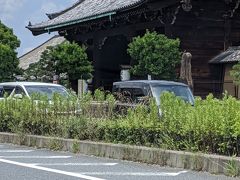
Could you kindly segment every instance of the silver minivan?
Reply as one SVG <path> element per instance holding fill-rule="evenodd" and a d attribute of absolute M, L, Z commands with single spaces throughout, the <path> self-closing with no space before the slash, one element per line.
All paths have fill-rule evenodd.
<path fill-rule="evenodd" d="M 113 93 L 120 93 L 123 100 L 129 99 L 134 103 L 136 103 L 141 102 L 144 97 L 152 97 L 155 99 L 158 106 L 160 105 L 160 97 L 163 92 L 171 92 L 175 94 L 176 96 L 193 105 L 194 105 L 194 97 L 188 85 L 178 82 L 159 80 L 134 80 L 130 81 L 125 81 L 117 82 L 113 83 Z"/>
<path fill-rule="evenodd" d="M 37 82 L 7 82 L 5 83 L 0 83 L 0 99 L 2 99 L 5 97 L 4 96 L 16 98 L 20 99 L 24 97 L 23 96 L 29 97 L 30 99 L 31 95 L 32 95 L 36 93 L 42 95 L 47 96 L 50 101 L 55 93 L 57 93 L 65 97 L 66 97 L 69 95 L 65 87 L 62 86 L 58 84 L 47 83 Z"/>

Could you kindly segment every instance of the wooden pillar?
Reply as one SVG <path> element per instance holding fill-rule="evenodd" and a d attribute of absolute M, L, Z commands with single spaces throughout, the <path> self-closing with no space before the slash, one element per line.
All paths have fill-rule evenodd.
<path fill-rule="evenodd" d="M 100 64 L 101 63 L 100 56 L 101 52 L 99 48 L 99 38 L 96 34 L 93 39 L 93 64 L 94 68 L 93 77 L 93 90 L 94 90 L 100 87 L 101 83 L 101 79 Z"/>
<path fill-rule="evenodd" d="M 128 43 L 132 42 L 134 37 L 138 36 L 137 35 L 136 29 L 134 28 L 133 30 L 133 28 L 129 31 L 127 31 L 129 32 L 124 34 L 127 39 Z M 131 59 L 128 65 L 131 66 L 133 63 L 133 59 Z"/>
<path fill-rule="evenodd" d="M 165 35 L 169 38 L 173 38 L 173 27 L 172 26 L 174 25 L 167 23 L 165 25 Z"/>
<path fill-rule="evenodd" d="M 231 47 L 231 42 L 232 44 L 231 39 L 232 39 L 231 36 L 231 19 L 228 18 L 230 17 L 225 17 L 224 22 L 224 50 L 227 50 L 230 45 Z"/>

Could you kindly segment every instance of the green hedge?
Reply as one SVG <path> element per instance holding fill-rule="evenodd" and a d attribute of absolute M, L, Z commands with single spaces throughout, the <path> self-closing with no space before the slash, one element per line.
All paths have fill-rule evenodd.
<path fill-rule="evenodd" d="M 134 110 L 129 112 L 127 116 L 120 118 L 115 121 L 105 122 L 102 124 L 104 137 L 103 140 L 110 142 L 118 142 L 132 144 L 143 145 L 178 150 L 197 151 L 222 154 L 227 155 L 240 155 L 240 102 L 234 98 L 226 95 L 222 100 L 217 99 L 210 95 L 204 100 L 197 98 L 194 107 L 171 94 L 165 94 L 161 100 L 161 108 L 163 115 L 160 117 L 157 116 L 157 107 L 152 103 L 149 108 L 141 106 Z"/>
<path fill-rule="evenodd" d="M 137 108 L 128 110 L 127 115 L 113 115 L 112 110 L 114 100 L 112 96 L 108 97 L 108 102 L 111 107 L 109 113 L 104 113 L 104 117 L 98 119 L 91 115 L 85 113 L 79 114 L 72 113 L 78 102 L 67 100 L 56 98 L 51 105 L 47 101 L 42 100 L 37 103 L 27 98 L 21 100 L 7 99 L 0 101 L 0 131 L 41 135 L 47 135 L 84 140 L 91 140 L 118 143 L 156 147 L 177 150 L 185 150 L 189 151 L 213 153 L 228 155 L 240 155 L 240 101 L 230 96 L 225 95 L 223 99 L 217 99 L 210 95 L 204 100 L 197 98 L 194 107 L 168 93 L 161 96 L 161 106 L 162 116 L 159 117 L 158 108 L 152 100 L 148 106 L 140 105 Z M 88 94 L 88 98 L 83 98 L 79 106 L 86 112 L 93 112 L 87 110 L 90 106 L 90 101 L 94 100 Z M 60 112 L 69 112 L 67 113 L 58 113 Z"/>

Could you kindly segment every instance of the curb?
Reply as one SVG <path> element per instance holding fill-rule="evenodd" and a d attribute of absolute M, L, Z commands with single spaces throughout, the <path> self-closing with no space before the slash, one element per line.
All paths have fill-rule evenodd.
<path fill-rule="evenodd" d="M 168 166 L 178 168 L 188 169 L 198 171 L 204 171 L 215 174 L 223 174 L 233 176 L 238 176 L 240 172 L 240 158 L 234 157 L 230 157 L 215 155 L 211 155 L 199 153 L 194 153 L 179 151 L 163 150 L 163 149 L 134 146 L 117 144 L 103 143 L 94 142 L 86 141 L 80 141 L 69 139 L 56 138 L 52 137 L 47 137 L 31 135 L 23 135 L 8 133 L 0 133 L 0 143 L 7 143 L 30 146 L 33 147 L 67 151 L 89 155 L 124 160 L 146 163 L 151 164 L 155 164 L 163 166 Z"/>

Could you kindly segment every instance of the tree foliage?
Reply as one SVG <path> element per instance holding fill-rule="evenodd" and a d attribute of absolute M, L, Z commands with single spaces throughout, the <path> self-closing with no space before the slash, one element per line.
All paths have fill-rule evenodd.
<path fill-rule="evenodd" d="M 54 48 L 55 47 L 50 46 L 46 48 L 46 49 L 42 54 L 39 62 L 35 63 L 29 65 L 29 68 L 24 72 L 28 75 L 27 76 L 35 77 L 37 79 L 41 78 L 41 79 L 45 77 L 50 80 L 51 79 L 52 81 L 52 78 L 55 74 L 56 76 L 56 64 L 55 60 L 52 56 L 52 52 Z"/>
<path fill-rule="evenodd" d="M 235 65 L 234 65 L 231 71 L 230 70 L 230 74 L 233 78 L 233 80 L 236 85 L 240 85 L 240 64 L 239 63 Z"/>
<path fill-rule="evenodd" d="M 8 45 L 10 48 L 14 50 L 20 46 L 20 42 L 17 38 L 13 33 L 13 30 L 9 28 L 2 23 L 1 22 L 0 20 L 0 44 Z"/>
<path fill-rule="evenodd" d="M 0 21 L 0 82 L 7 81 L 9 81 L 13 79 L 15 74 L 16 74 L 20 73 L 20 69 L 18 67 L 19 62 L 17 58 L 16 47 L 17 49 L 20 45 L 20 41 L 17 38 L 13 33 L 12 29 L 11 29 L 6 26 Z"/>
<path fill-rule="evenodd" d="M 131 70 L 133 74 L 142 76 L 151 75 L 156 78 L 167 79 L 172 79 L 176 77 L 175 69 L 176 65 L 180 63 L 181 58 L 179 49 L 180 43 L 179 39 L 168 39 L 165 35 L 159 34 L 155 32 L 151 32 L 147 31 L 143 37 L 135 37 L 129 45 L 128 52 L 133 60 L 133 66 Z"/>
<path fill-rule="evenodd" d="M 51 79 L 54 75 L 67 74 L 69 80 L 86 79 L 88 79 L 92 77 L 93 66 L 92 66 L 90 61 L 89 61 L 86 53 L 86 49 L 83 45 L 81 48 L 78 44 L 74 43 L 65 42 L 61 44 L 54 47 L 49 47 L 42 53 L 40 61 L 36 63 L 30 65 L 30 66 L 25 73 L 29 76 L 34 76 L 38 78 L 45 77 L 47 76 Z"/>
<path fill-rule="evenodd" d="M 16 52 L 13 50 L 7 45 L 1 44 L 0 42 L 0 82 L 9 81 L 10 81 L 14 78 L 14 74 L 18 72 L 18 63 L 19 63 L 16 56 Z"/>
<path fill-rule="evenodd" d="M 66 42 L 67 43 L 63 43 L 55 48 L 52 52 L 52 56 L 53 58 L 56 62 L 56 71 L 59 73 L 67 73 L 68 76 L 70 80 L 84 79 L 88 79 L 92 77 L 93 67 L 88 59 L 85 46 L 80 47 L 78 44 L 74 43 L 70 43 Z"/>

